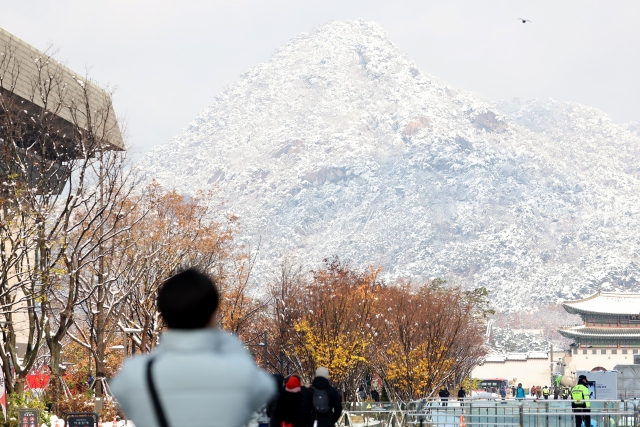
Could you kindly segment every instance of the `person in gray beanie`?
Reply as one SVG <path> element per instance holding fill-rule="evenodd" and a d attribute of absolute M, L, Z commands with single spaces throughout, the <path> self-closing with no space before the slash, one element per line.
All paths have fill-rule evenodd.
<path fill-rule="evenodd" d="M 305 399 L 303 402 L 303 413 L 309 413 L 307 427 L 333 427 L 340 417 L 342 412 L 342 400 L 338 391 L 329 383 L 329 372 L 327 368 L 323 367 L 318 367 L 316 371 L 316 375 L 311 385 L 310 391 L 305 394 Z"/>

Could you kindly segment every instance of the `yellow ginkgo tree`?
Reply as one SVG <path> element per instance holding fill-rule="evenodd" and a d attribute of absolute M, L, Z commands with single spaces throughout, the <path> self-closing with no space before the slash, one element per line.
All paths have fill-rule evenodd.
<path fill-rule="evenodd" d="M 378 270 L 370 269 L 364 272 L 358 272 L 351 269 L 345 264 L 336 258 L 326 261 L 325 268 L 312 272 L 312 279 L 304 284 L 299 303 L 303 308 L 300 319 L 294 325 L 296 336 L 294 349 L 302 365 L 306 377 L 311 379 L 316 368 L 322 366 L 329 369 L 332 382 L 336 385 L 349 397 L 362 382 L 368 367 L 369 349 L 373 341 L 371 326 L 371 317 Z"/>
<path fill-rule="evenodd" d="M 344 383 L 349 377 L 351 373 L 367 363 L 367 350 L 371 342 L 371 334 L 359 334 L 343 333 L 335 336 L 323 335 L 314 330 L 308 320 L 304 320 L 294 326 L 295 331 L 300 334 L 301 342 L 303 346 L 298 353 L 302 357 L 308 357 L 314 365 L 327 367 L 332 376 L 332 380 L 337 383 Z"/>

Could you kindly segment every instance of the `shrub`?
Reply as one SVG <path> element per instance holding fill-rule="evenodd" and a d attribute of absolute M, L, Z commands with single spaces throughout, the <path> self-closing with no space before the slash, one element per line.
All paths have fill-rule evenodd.
<path fill-rule="evenodd" d="M 40 424 L 45 424 L 50 427 L 50 414 L 47 410 L 47 405 L 43 395 L 34 393 L 30 390 L 27 390 L 21 395 L 14 393 L 8 395 L 7 400 L 7 412 L 8 422 L 4 419 L 4 425 L 10 427 L 18 427 L 18 423 L 19 409 L 27 408 L 40 410 Z M 2 416 L 1 411 L 0 413 L 0 419 Z"/>

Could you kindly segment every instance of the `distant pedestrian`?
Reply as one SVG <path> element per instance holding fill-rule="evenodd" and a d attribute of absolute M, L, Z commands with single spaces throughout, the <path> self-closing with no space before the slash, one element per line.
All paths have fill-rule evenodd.
<path fill-rule="evenodd" d="M 439 392 L 439 396 L 442 403 L 442 406 L 447 406 L 448 404 L 448 400 L 450 396 L 450 393 L 447 388 L 443 386 L 440 390 Z"/>
<path fill-rule="evenodd" d="M 463 387 L 464 386 L 460 386 L 459 390 L 458 391 L 457 396 L 459 401 L 463 401 L 466 397 L 466 392 Z"/>
<path fill-rule="evenodd" d="M 542 387 L 538 385 L 536 388 L 536 396 L 539 400 L 542 396 Z"/>
<path fill-rule="evenodd" d="M 522 400 L 526 398 L 525 392 L 523 388 L 521 383 L 519 383 L 517 388 L 516 391 L 515 397 L 519 400 Z"/>
<path fill-rule="evenodd" d="M 567 387 L 563 387 L 562 395 L 562 399 L 565 400 L 567 400 L 569 396 L 569 388 Z"/>
<path fill-rule="evenodd" d="M 507 392 L 506 393 L 506 388 L 503 384 L 500 389 L 500 395 L 503 401 L 505 401 Z"/>
<path fill-rule="evenodd" d="M 319 367 L 316 371 L 316 376 L 311 385 L 311 389 L 305 394 L 305 398 L 303 404 L 303 413 L 309 414 L 307 423 L 307 427 L 333 427 L 340 417 L 342 412 L 342 400 L 340 395 L 337 390 L 330 385 L 329 379 L 329 371 L 324 367 Z"/>
<path fill-rule="evenodd" d="M 554 396 L 554 400 L 558 400 L 560 394 L 560 390 L 558 386 L 554 387 L 554 393 L 553 391 Z"/>
<path fill-rule="evenodd" d="M 536 387 L 534 384 L 531 388 L 531 395 L 532 397 L 536 397 Z"/>
<path fill-rule="evenodd" d="M 371 396 L 374 402 L 380 402 L 380 396 L 379 392 L 375 389 L 372 389 L 371 392 Z"/>
<path fill-rule="evenodd" d="M 543 396 L 545 400 L 549 400 L 548 399 L 550 395 L 550 391 L 549 388 L 545 385 L 542 391 Z"/>

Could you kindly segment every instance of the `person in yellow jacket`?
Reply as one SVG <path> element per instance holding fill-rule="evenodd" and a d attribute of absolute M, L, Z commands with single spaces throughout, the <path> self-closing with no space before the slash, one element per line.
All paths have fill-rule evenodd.
<path fill-rule="evenodd" d="M 585 375 L 579 375 L 578 384 L 571 390 L 572 404 L 572 409 L 575 414 L 575 421 L 576 427 L 580 427 L 584 421 L 584 427 L 591 427 L 590 412 L 590 392 L 587 386 L 587 379 Z"/>
<path fill-rule="evenodd" d="M 545 400 L 548 400 L 550 393 L 550 389 L 545 385 L 542 391 L 543 396 Z"/>

